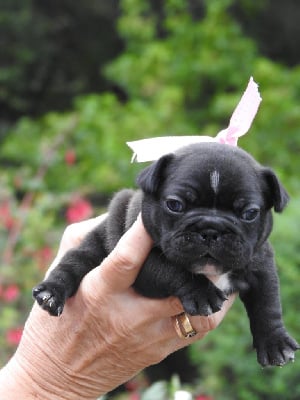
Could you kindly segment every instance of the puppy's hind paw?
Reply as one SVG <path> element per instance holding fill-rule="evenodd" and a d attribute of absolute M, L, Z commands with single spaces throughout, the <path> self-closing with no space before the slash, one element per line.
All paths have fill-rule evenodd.
<path fill-rule="evenodd" d="M 263 345 L 257 346 L 257 355 L 258 361 L 263 367 L 270 366 L 282 366 L 291 361 L 293 362 L 295 358 L 295 352 L 300 349 L 299 344 L 283 329 L 276 335 L 270 336 L 267 341 L 265 341 Z"/>
<path fill-rule="evenodd" d="M 62 286 L 48 282 L 42 283 L 33 288 L 32 294 L 34 298 L 41 307 L 43 309 L 47 311 L 50 315 L 55 316 L 60 316 L 62 312 L 64 307 L 65 299 L 64 289 Z"/>

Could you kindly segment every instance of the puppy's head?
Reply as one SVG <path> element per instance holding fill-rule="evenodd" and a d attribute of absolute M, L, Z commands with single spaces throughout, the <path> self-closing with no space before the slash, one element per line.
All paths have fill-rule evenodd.
<path fill-rule="evenodd" d="M 246 152 L 236 147 L 215 143 L 202 143 L 188 146 L 175 153 L 164 156 L 142 171 L 136 180 L 144 193 L 142 212 L 143 220 L 146 228 L 154 240 L 156 246 L 160 247 L 165 256 L 173 263 L 181 265 L 195 273 L 220 274 L 231 270 L 243 268 L 251 259 L 254 253 L 269 235 L 272 227 L 271 208 L 280 213 L 288 203 L 288 195 L 273 171 L 260 165 Z"/>

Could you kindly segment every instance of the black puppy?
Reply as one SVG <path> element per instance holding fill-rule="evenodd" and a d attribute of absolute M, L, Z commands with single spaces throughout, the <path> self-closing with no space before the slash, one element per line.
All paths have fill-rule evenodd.
<path fill-rule="evenodd" d="M 289 197 L 272 170 L 261 166 L 247 153 L 236 147 L 215 143 L 201 143 L 185 147 L 175 153 L 164 156 L 142 171 L 136 180 L 141 190 L 124 190 L 115 195 L 110 205 L 108 217 L 82 241 L 79 247 L 68 252 L 46 280 L 34 288 L 33 295 L 42 308 L 56 316 L 62 313 L 66 299 L 74 295 L 84 275 L 99 264 L 115 246 L 121 236 L 130 227 L 141 210 L 144 225 L 154 241 L 154 245 L 134 285 L 135 289 L 145 296 L 159 298 L 173 295 L 180 299 L 186 312 L 191 315 L 209 315 L 221 309 L 222 305 L 228 294 L 238 291 L 247 311 L 259 363 L 263 365 L 282 365 L 294 358 L 294 353 L 300 346 L 290 337 L 283 325 L 278 280 L 272 249 L 267 239 L 272 229 L 272 207 L 277 212 L 283 211 Z M 215 285 L 208 279 L 207 275 L 214 275 L 219 277 Z"/>

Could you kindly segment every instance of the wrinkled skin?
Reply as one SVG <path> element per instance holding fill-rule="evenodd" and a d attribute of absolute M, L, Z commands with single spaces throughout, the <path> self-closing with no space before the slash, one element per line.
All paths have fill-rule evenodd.
<path fill-rule="evenodd" d="M 132 285 L 140 269 L 152 246 L 152 241 L 139 219 L 121 240 L 113 252 L 97 267 L 85 276 L 75 296 L 69 299 L 60 318 L 53 318 L 35 305 L 26 323 L 22 339 L 16 353 L 6 367 L 0 371 L 0 398 L 4 400 L 33 400 L 62 400 L 95 399 L 123 383 L 145 367 L 158 362 L 169 354 L 201 338 L 218 325 L 232 304 L 234 296 L 226 301 L 221 311 L 209 317 L 190 317 L 191 321 L 198 334 L 192 339 L 183 340 L 177 336 L 171 317 L 182 312 L 182 306 L 177 298 L 158 299 L 148 299 L 139 295 L 132 289 Z M 66 251 L 80 244 L 85 234 L 99 224 L 104 218 L 97 218 L 73 225 L 66 230 L 56 259 L 53 264 L 52 270 Z"/>

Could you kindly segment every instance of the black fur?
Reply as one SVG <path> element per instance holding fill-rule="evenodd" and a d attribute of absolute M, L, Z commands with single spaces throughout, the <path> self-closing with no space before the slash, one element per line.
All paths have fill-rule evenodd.
<path fill-rule="evenodd" d="M 69 251 L 45 281 L 34 288 L 33 294 L 39 304 L 52 315 L 61 315 L 66 299 L 74 295 L 84 275 L 99 264 L 109 254 L 125 231 L 132 225 L 138 214 L 142 212 L 143 223 L 154 241 L 154 245 L 134 285 L 138 292 L 148 297 L 163 298 L 173 295 L 180 299 L 186 312 L 192 315 L 208 315 L 221 309 L 223 302 L 230 293 L 238 291 L 247 311 L 259 363 L 263 365 L 282 365 L 294 358 L 294 353 L 299 347 L 296 341 L 290 337 L 283 325 L 278 280 L 272 249 L 267 239 L 272 229 L 271 209 L 281 213 L 288 201 L 288 195 L 273 171 L 260 165 L 247 153 L 235 147 L 213 143 L 203 143 L 196 145 L 188 146 L 173 154 L 166 155 L 142 171 L 137 180 L 140 190 L 123 190 L 114 197 L 109 207 L 108 217 L 84 239 L 78 248 Z M 212 273 L 220 275 L 226 274 L 230 284 L 219 288 L 205 276 Z"/>

